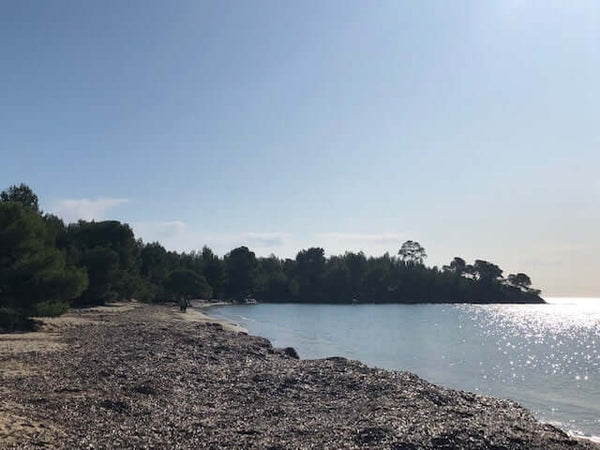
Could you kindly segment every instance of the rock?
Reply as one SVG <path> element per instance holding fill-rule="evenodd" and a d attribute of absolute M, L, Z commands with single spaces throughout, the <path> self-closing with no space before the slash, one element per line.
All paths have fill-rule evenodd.
<path fill-rule="evenodd" d="M 136 386 L 133 390 L 136 392 L 141 394 L 150 395 L 155 393 L 155 391 L 151 386 L 144 384 Z"/>
<path fill-rule="evenodd" d="M 124 401 L 118 400 L 103 400 L 100 404 L 102 407 L 116 412 L 121 414 L 126 413 L 129 411 L 129 407 Z"/>
<path fill-rule="evenodd" d="M 299 356 L 296 350 L 292 347 L 286 347 L 282 349 L 282 353 L 290 358 L 299 359 Z"/>
<path fill-rule="evenodd" d="M 379 427 L 369 427 L 363 429 L 358 432 L 354 439 L 355 442 L 359 444 L 369 444 L 379 442 L 386 438 L 389 432 L 387 429 Z"/>

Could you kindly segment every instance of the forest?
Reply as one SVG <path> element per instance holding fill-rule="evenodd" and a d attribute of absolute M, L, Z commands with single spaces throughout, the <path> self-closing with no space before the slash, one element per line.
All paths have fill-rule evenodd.
<path fill-rule="evenodd" d="M 0 193 L 0 329 L 10 330 L 32 326 L 31 317 L 60 315 L 71 307 L 98 305 L 117 300 L 134 299 L 146 302 L 162 302 L 182 299 L 217 299 L 241 302 L 253 299 L 264 302 L 349 303 L 543 303 L 538 290 L 532 288 L 530 278 L 524 273 L 510 274 L 504 278 L 502 268 L 488 261 L 477 260 L 470 264 L 458 256 L 442 268 L 425 266 L 426 251 L 417 241 L 405 241 L 396 252 L 376 257 L 351 252 L 327 257 L 323 248 L 313 247 L 299 251 L 294 259 L 283 259 L 276 256 L 258 257 L 247 247 L 241 246 L 220 257 L 207 247 L 197 251 L 179 253 L 167 250 L 158 242 L 146 243 L 136 237 L 128 224 L 117 221 L 81 221 L 65 224 L 61 218 L 40 210 L 37 195 L 25 184 L 10 186 Z"/>

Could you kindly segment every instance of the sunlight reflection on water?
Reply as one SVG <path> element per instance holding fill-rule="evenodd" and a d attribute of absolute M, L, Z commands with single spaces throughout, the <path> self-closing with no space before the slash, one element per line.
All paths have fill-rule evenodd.
<path fill-rule="evenodd" d="M 519 327 L 531 332 L 559 332 L 575 328 L 582 328 L 597 329 L 600 324 L 600 299 L 594 298 L 547 298 L 547 305 L 475 305 L 475 306 L 496 314 L 498 321 L 509 321 L 513 327 Z"/>
<path fill-rule="evenodd" d="M 411 370 L 429 381 L 450 387 L 513 399 L 532 410 L 537 417 L 586 436 L 600 436 L 600 299 L 550 298 L 547 305 L 332 305 L 263 304 L 248 306 L 234 306 L 211 309 L 211 313 L 239 323 L 252 333 L 267 337 L 277 346 L 294 346 L 305 359 L 338 355 L 360 360 L 370 365 L 395 370 Z"/>
<path fill-rule="evenodd" d="M 548 305 L 492 305 L 480 306 L 462 305 L 466 314 L 470 314 L 481 335 L 490 342 L 496 342 L 496 357 L 489 359 L 488 373 L 483 376 L 486 381 L 483 391 L 494 394 L 511 396 L 533 409 L 542 419 L 554 422 L 577 433 L 589 436 L 600 436 L 600 299 L 584 298 L 548 298 Z"/>
<path fill-rule="evenodd" d="M 591 375 L 597 376 L 600 371 L 600 349 L 598 343 L 600 332 L 600 300 L 596 299 L 550 298 L 547 305 L 488 305 L 482 306 L 460 305 L 473 315 L 473 322 L 479 326 L 482 333 L 498 339 L 498 351 L 505 355 L 511 354 L 509 365 L 517 367 L 524 366 L 538 367 L 546 373 L 567 375 L 578 381 L 588 381 Z M 488 317 L 476 317 L 483 314 Z"/>

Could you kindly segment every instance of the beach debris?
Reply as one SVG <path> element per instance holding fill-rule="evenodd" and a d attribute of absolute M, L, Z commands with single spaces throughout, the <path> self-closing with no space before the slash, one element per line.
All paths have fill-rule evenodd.
<path fill-rule="evenodd" d="M 276 349 L 264 338 L 232 332 L 215 325 L 182 321 L 176 308 L 156 305 L 142 305 L 118 314 L 95 312 L 95 320 L 52 330 L 60 334 L 61 350 L 50 352 L 0 353 L 0 367 L 35 367 L 32 371 L 6 376 L 0 370 L 0 412 L 14 424 L 13 428 L 0 426 L 0 449 L 57 448 L 71 449 L 92 448 L 261 449 L 281 450 L 286 449 L 482 449 L 511 450 L 600 449 L 597 444 L 573 439 L 555 427 L 537 422 L 530 412 L 511 401 L 447 389 L 430 383 L 409 372 L 397 372 L 371 368 L 359 362 L 337 357 L 318 360 L 301 360 L 293 348 Z"/>
<path fill-rule="evenodd" d="M 286 347 L 282 349 L 281 348 L 281 353 L 286 356 L 291 357 L 289 358 L 299 359 L 299 356 L 296 350 L 292 347 Z"/>

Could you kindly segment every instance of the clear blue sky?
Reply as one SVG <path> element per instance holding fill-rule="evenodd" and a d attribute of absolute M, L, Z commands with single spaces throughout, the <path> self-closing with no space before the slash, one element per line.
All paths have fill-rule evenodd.
<path fill-rule="evenodd" d="M 68 220 L 113 218 L 129 222 L 144 240 L 160 240 L 168 249 L 191 250 L 206 244 L 221 254 L 240 244 L 248 245 L 260 255 L 294 256 L 298 249 L 320 244 L 330 253 L 362 249 L 368 254 L 396 253 L 404 239 L 417 239 L 428 249 L 430 264 L 445 264 L 454 256 L 492 260 L 509 272 L 524 271 L 549 295 L 600 295 L 600 3 L 593 1 L 305 1 L 121 1 L 81 2 L 1 1 L 0 7 L 0 178 L 2 187 L 25 181 L 39 194 L 43 210 L 56 212 Z"/>

